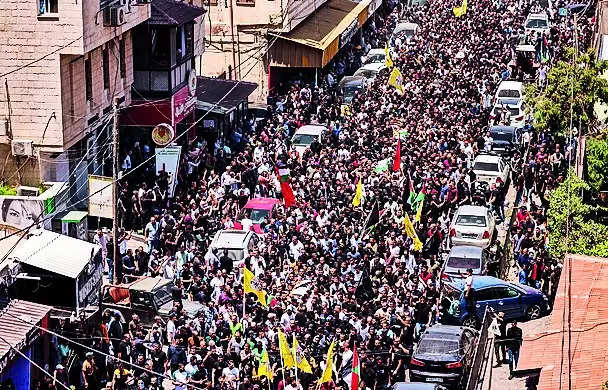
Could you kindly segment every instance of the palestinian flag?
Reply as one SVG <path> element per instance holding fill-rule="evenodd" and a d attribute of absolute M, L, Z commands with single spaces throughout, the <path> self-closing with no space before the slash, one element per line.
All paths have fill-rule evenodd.
<path fill-rule="evenodd" d="M 280 168 L 276 168 L 280 183 L 283 197 L 285 205 L 289 207 L 295 204 L 295 198 L 292 190 L 289 184 L 289 180 L 290 172 L 288 168 Z"/>
<path fill-rule="evenodd" d="M 356 345 L 354 345 L 353 348 L 352 369 L 351 386 L 351 390 L 358 390 L 359 385 L 360 369 L 359 359 L 358 354 L 356 349 Z"/>
<path fill-rule="evenodd" d="M 424 197 L 425 199 L 426 188 L 426 184 L 423 184 L 423 185 L 420 191 L 415 197 L 411 205 L 412 209 L 413 212 L 417 214 L 419 213 L 423 205 Z"/>
<path fill-rule="evenodd" d="M 399 171 L 401 167 L 401 138 L 399 138 L 397 143 L 392 169 L 392 171 L 395 172 Z"/>

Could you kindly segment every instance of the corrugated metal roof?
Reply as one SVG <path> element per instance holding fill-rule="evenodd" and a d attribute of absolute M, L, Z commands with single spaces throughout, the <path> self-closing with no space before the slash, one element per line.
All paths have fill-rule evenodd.
<path fill-rule="evenodd" d="M 6 301 L 0 304 L 0 371 L 4 369 L 8 360 L 15 352 L 10 353 L 12 347 L 20 350 L 35 338 L 34 336 L 40 332 L 33 324 L 40 326 L 43 318 L 53 309 L 49 306 L 20 300 L 12 300 L 7 305 Z"/>
<path fill-rule="evenodd" d="M 151 17 L 148 21 L 150 25 L 173 26 L 178 26 L 188 22 L 194 21 L 198 17 L 202 15 L 207 11 L 203 8 L 194 6 L 183 1 L 165 0 L 153 0 L 152 4 Z"/>
<path fill-rule="evenodd" d="M 242 102 L 246 102 L 250 94 L 258 87 L 257 83 L 244 81 L 217 79 L 198 76 L 197 79 L 197 108 L 204 109 L 209 109 L 216 105 L 214 111 L 228 111 L 234 108 Z"/>
<path fill-rule="evenodd" d="M 101 249 L 98 245 L 64 235 L 45 230 L 41 230 L 20 242 L 10 256 L 9 259 L 54 273 L 72 278 L 76 278 L 90 261 L 91 256 L 95 254 Z"/>

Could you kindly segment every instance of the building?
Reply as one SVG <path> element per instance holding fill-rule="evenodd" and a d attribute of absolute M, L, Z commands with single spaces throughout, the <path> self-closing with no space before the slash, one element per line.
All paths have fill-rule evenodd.
<path fill-rule="evenodd" d="M 258 87 L 250 99 L 256 102 L 264 102 L 274 81 L 272 75 L 282 68 L 305 68 L 312 69 L 324 67 L 382 4 L 382 0 L 364 0 L 357 2 L 346 0 L 289 0 L 285 2 L 278 0 L 208 0 L 209 20 L 205 32 L 208 36 L 208 45 L 203 58 L 206 76 L 245 80 L 257 83 Z"/>
<path fill-rule="evenodd" d="M 5 79 L 0 96 L 0 160 L 6 161 L 5 172 L 11 172 L 9 183 L 37 186 L 44 181 L 69 181 L 72 203 L 87 196 L 87 173 L 108 174 L 108 166 L 104 167 L 104 157 L 110 155 L 112 100 L 117 96 L 122 105 L 130 104 L 133 79 L 132 62 L 132 29 L 150 18 L 150 4 L 145 0 L 101 0 L 79 1 L 41 0 L 12 0 L 0 3 L 0 12 L 3 16 L 3 28 L 0 34 L 0 73 Z M 77 164 L 84 157 L 82 164 Z"/>

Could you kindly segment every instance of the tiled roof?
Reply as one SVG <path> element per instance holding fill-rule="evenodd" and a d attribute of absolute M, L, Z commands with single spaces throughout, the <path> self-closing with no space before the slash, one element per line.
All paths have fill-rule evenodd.
<path fill-rule="evenodd" d="M 598 390 L 608 377 L 608 306 L 605 302 L 608 297 L 608 259 L 573 255 L 565 260 L 552 313 L 545 321 L 546 325 L 524 335 L 518 371 L 541 369 L 538 390 L 549 390 L 560 389 L 560 379 L 563 386 L 567 386 L 570 378 L 574 390 Z M 570 294 L 570 305 L 564 289 L 569 286 Z M 570 345 L 571 371 L 569 367 L 568 349 Z M 569 318 L 571 325 L 568 333 Z"/>
<path fill-rule="evenodd" d="M 206 12 L 204 8 L 191 5 L 185 1 L 175 0 L 153 0 L 152 4 L 151 17 L 149 20 L 149 25 L 173 26 L 177 26 L 192 21 Z"/>

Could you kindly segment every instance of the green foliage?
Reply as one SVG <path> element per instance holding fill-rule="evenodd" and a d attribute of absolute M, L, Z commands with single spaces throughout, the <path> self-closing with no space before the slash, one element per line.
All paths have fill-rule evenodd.
<path fill-rule="evenodd" d="M 7 195 L 16 195 L 17 193 L 16 188 L 9 186 L 0 185 L 0 196 Z"/>
<path fill-rule="evenodd" d="M 608 183 L 608 141 L 601 138 L 589 138 L 586 142 L 587 175 L 587 180 L 589 184 L 596 192 L 599 191 L 606 190 Z"/>
<path fill-rule="evenodd" d="M 591 220 L 600 206 L 594 206 L 583 203 L 581 196 L 582 190 L 589 190 L 590 186 L 570 171 L 566 180 L 551 193 L 550 200 L 550 206 L 547 212 L 549 236 L 549 250 L 552 257 L 563 260 L 565 253 L 569 253 L 602 257 L 608 257 L 608 226 Z M 566 239 L 567 221 L 569 221 L 569 230 L 568 239 Z"/>
<path fill-rule="evenodd" d="M 572 122 L 574 127 L 586 128 L 595 121 L 594 103 L 599 102 L 608 103 L 608 81 L 600 77 L 608 68 L 608 61 L 597 61 L 592 49 L 578 56 L 573 65 L 574 49 L 567 49 L 564 61 L 560 61 L 551 68 L 547 75 L 547 85 L 544 91 L 539 91 L 535 83 L 531 85 L 526 89 L 526 98 L 528 105 L 532 110 L 535 121 L 535 127 L 541 130 L 549 129 L 562 136 L 568 135 L 571 121 L 571 102 L 573 96 L 574 100 L 572 107 Z"/>

